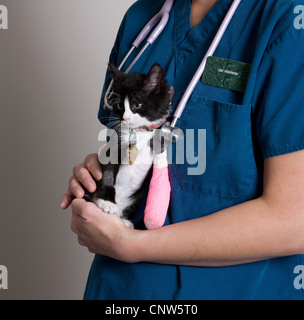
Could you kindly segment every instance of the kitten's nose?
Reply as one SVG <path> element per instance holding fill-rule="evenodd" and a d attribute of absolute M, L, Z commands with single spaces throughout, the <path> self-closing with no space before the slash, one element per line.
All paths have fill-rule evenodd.
<path fill-rule="evenodd" d="M 125 122 L 129 122 L 130 120 L 130 118 L 127 118 L 125 117 L 123 118 Z"/>

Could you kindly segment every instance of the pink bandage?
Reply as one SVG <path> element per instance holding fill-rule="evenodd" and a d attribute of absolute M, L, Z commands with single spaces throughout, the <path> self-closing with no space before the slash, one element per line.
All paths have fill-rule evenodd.
<path fill-rule="evenodd" d="M 160 168 L 156 167 L 153 168 L 153 174 L 150 183 L 149 191 L 147 200 L 146 205 L 144 217 L 144 222 L 147 229 L 154 229 L 162 227 L 165 221 L 170 200 L 170 196 L 171 188 L 169 178 L 169 170 L 168 166 Z"/>

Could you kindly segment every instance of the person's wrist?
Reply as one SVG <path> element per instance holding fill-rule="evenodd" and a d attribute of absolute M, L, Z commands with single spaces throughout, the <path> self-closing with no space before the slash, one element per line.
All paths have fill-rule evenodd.
<path fill-rule="evenodd" d="M 119 250 L 120 260 L 121 260 L 128 263 L 135 263 L 143 261 L 143 241 L 143 233 L 146 231 L 127 228 L 124 231 L 124 236 L 120 238 Z"/>

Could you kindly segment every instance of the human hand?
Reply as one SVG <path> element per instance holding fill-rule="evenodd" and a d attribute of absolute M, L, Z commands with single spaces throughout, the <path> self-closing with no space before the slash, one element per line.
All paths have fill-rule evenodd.
<path fill-rule="evenodd" d="M 89 252 L 105 255 L 121 261 L 129 262 L 133 262 L 134 256 L 130 250 L 129 241 L 136 233 L 136 231 L 127 227 L 121 219 L 115 214 L 109 214 L 105 213 L 94 204 L 81 199 L 74 199 L 72 202 L 72 217 L 71 228 L 73 232 L 77 234 L 79 244 L 88 248 Z"/>
<path fill-rule="evenodd" d="M 102 178 L 102 173 L 100 165 L 98 158 L 98 154 L 89 154 L 82 163 L 76 164 L 73 168 L 73 174 L 70 179 L 67 192 L 62 196 L 61 205 L 61 209 L 67 209 L 71 203 L 74 198 L 82 198 L 84 195 L 83 185 L 89 192 L 94 192 L 96 189 L 96 184 L 92 176 L 98 181 Z"/>

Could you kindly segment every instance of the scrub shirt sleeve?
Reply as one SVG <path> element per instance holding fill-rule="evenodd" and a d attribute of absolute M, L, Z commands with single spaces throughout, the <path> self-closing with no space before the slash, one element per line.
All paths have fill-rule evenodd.
<path fill-rule="evenodd" d="M 287 32 L 270 44 L 266 50 L 260 65 L 257 78 L 256 88 L 253 101 L 253 115 L 255 126 L 255 132 L 258 146 L 263 158 L 276 156 L 304 149 L 304 92 L 303 88 L 304 80 L 304 30 L 299 31 L 295 29 Z"/>

